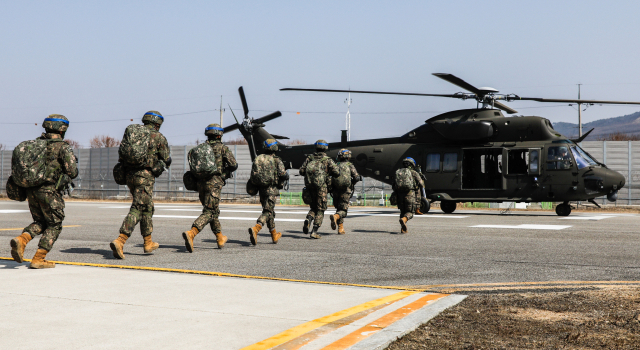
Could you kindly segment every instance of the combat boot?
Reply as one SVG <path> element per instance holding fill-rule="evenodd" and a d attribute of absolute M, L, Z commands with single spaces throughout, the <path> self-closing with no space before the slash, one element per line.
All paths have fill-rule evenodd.
<path fill-rule="evenodd" d="M 148 235 L 143 237 L 144 239 L 144 253 L 150 253 L 159 248 L 159 244 L 155 242 L 152 241 L 152 239 L 151 235 Z"/>
<path fill-rule="evenodd" d="M 420 208 L 417 208 L 415 214 L 418 215 L 422 215 L 425 214 L 421 212 Z"/>
<path fill-rule="evenodd" d="M 408 231 L 406 224 L 408 220 L 406 217 L 402 217 L 399 221 L 401 226 L 401 233 L 407 233 Z"/>
<path fill-rule="evenodd" d="M 320 239 L 321 237 L 317 232 L 319 228 L 319 226 L 315 226 L 314 225 L 312 235 L 311 233 L 310 238 L 316 239 Z"/>
<path fill-rule="evenodd" d="M 303 229 L 304 234 L 309 234 L 309 229 L 313 220 L 313 218 L 307 217 L 304 222 Z"/>
<path fill-rule="evenodd" d="M 219 249 L 222 249 L 228 240 L 227 236 L 224 236 L 221 232 L 214 235 L 216 235 L 217 245 Z"/>
<path fill-rule="evenodd" d="M 194 248 L 193 244 L 193 240 L 195 237 L 199 232 L 198 228 L 194 227 L 192 227 L 189 231 L 185 231 L 182 235 L 185 241 L 185 246 L 187 250 L 191 253 L 192 253 Z"/>
<path fill-rule="evenodd" d="M 338 226 L 338 234 L 344 235 L 346 233 L 344 229 L 344 227 L 342 223 L 339 223 Z"/>
<path fill-rule="evenodd" d="M 21 235 L 15 238 L 10 241 L 11 250 L 11 254 L 14 260 L 19 263 L 25 262 L 23 256 L 26 245 L 32 240 L 32 236 L 27 232 L 23 232 Z"/>
<path fill-rule="evenodd" d="M 341 217 L 337 214 L 333 214 L 335 215 L 331 215 L 330 218 L 331 226 L 332 230 L 336 230 L 337 226 L 337 222 L 340 218 Z"/>
<path fill-rule="evenodd" d="M 270 231 L 273 243 L 276 244 L 281 237 L 282 234 L 279 232 L 277 232 L 275 228 Z"/>
<path fill-rule="evenodd" d="M 114 258 L 119 259 L 125 259 L 125 257 L 123 251 L 123 247 L 128 238 L 129 237 L 124 234 L 120 234 L 118 238 L 115 240 L 111 242 L 110 247 L 112 249 Z"/>
<path fill-rule="evenodd" d="M 261 230 L 262 226 L 260 223 L 256 223 L 256 225 L 248 229 L 248 230 L 250 237 L 251 244 L 255 246 L 256 244 L 257 246 L 257 235 L 260 230 Z"/>
<path fill-rule="evenodd" d="M 55 263 L 45 260 L 46 254 L 48 253 L 46 250 L 39 248 L 34 256 L 31 261 L 29 268 L 36 269 L 50 268 L 54 268 L 55 267 Z"/>

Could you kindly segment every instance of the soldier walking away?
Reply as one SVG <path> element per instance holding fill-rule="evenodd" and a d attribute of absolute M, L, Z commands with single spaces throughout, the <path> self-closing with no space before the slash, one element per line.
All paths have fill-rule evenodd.
<path fill-rule="evenodd" d="M 266 225 L 270 231 L 273 244 L 277 243 L 281 236 L 281 233 L 276 231 L 275 220 L 275 210 L 276 198 L 279 194 L 279 189 L 282 189 L 284 184 L 289 178 L 282 160 L 274 153 L 278 151 L 278 145 L 276 139 L 266 139 L 263 145 L 266 153 L 256 157 L 253 163 L 252 167 L 250 180 L 259 190 L 260 201 L 263 209 L 261 214 L 257 221 L 256 225 L 248 229 L 250 240 L 253 245 L 257 245 L 257 233 Z"/>
<path fill-rule="evenodd" d="M 149 111 L 144 114 L 142 121 L 144 125 L 134 124 L 127 126 L 119 150 L 119 162 L 116 168 L 120 167 L 124 173 L 125 180 L 133 198 L 130 211 L 123 221 L 118 238 L 111 242 L 110 246 L 113 252 L 114 257 L 118 259 L 124 259 L 123 246 L 139 222 L 140 229 L 144 242 L 144 253 L 150 253 L 159 247 L 158 243 L 152 241 L 153 224 L 152 219 L 154 212 L 153 193 L 155 178 L 159 177 L 165 169 L 171 165 L 170 150 L 166 139 L 159 131 L 165 118 L 157 111 Z"/>
<path fill-rule="evenodd" d="M 395 174 L 393 186 L 393 190 L 396 192 L 397 200 L 397 205 L 400 210 L 400 217 L 401 233 L 408 233 L 407 222 L 413 218 L 417 205 L 416 190 L 418 189 L 422 190 L 424 187 L 424 183 L 418 173 L 413 169 L 416 165 L 415 160 L 409 156 L 403 160 L 403 168 L 398 169 Z"/>
<path fill-rule="evenodd" d="M 299 174 L 305 177 L 305 187 L 311 198 L 310 209 L 304 222 L 303 231 L 305 234 L 309 234 L 309 229 L 313 221 L 313 229 L 310 237 L 316 239 L 320 238 L 317 232 L 322 224 L 324 216 L 324 212 L 327 208 L 328 184 L 330 180 L 329 176 L 337 178 L 340 174 L 338 168 L 331 158 L 328 157 L 325 152 L 328 148 L 328 143 L 324 140 L 319 140 L 315 142 L 316 152 L 305 160 L 299 170 Z"/>
<path fill-rule="evenodd" d="M 11 240 L 11 253 L 14 260 L 19 263 L 24 262 L 23 256 L 26 245 L 36 236 L 42 234 L 38 247 L 29 267 L 35 269 L 56 267 L 54 263 L 44 259 L 61 233 L 65 205 L 62 194 L 78 175 L 77 160 L 71 148 L 63 139 L 69 125 L 68 118 L 58 114 L 52 114 L 45 119 L 42 125 L 45 131 L 39 139 L 21 142 L 14 150 L 12 157 L 12 170 L 11 181 L 25 190 L 31 214 L 34 222 L 27 226 L 21 235 Z"/>
<path fill-rule="evenodd" d="M 343 223 L 348 211 L 350 200 L 354 191 L 354 186 L 361 178 L 354 166 L 350 161 L 351 155 L 351 151 L 346 149 L 341 149 L 338 153 L 337 159 L 338 161 L 337 166 L 339 169 L 340 174 L 337 178 L 332 178 L 332 183 L 331 190 L 334 206 L 336 209 L 336 213 L 330 217 L 331 227 L 334 230 L 338 229 L 338 234 L 345 234 Z"/>
<path fill-rule="evenodd" d="M 418 187 L 417 186 L 415 191 L 416 205 L 416 210 L 415 214 L 418 215 L 424 215 L 421 208 L 423 200 L 423 197 L 425 197 L 424 200 L 427 200 L 424 193 L 422 189 Z M 426 177 L 422 171 L 421 166 L 412 167 L 419 175 L 423 182 L 424 183 L 426 184 Z"/>
<path fill-rule="evenodd" d="M 226 179 L 231 178 L 233 173 L 238 167 L 236 160 L 227 146 L 223 144 L 221 140 L 224 130 L 219 124 L 210 124 L 205 129 L 204 134 L 208 137 L 207 141 L 190 150 L 188 155 L 191 175 L 196 182 L 196 187 L 199 193 L 199 198 L 203 207 L 202 214 L 194 221 L 190 230 L 183 232 L 186 250 L 193 253 L 193 239 L 208 223 L 215 234 L 218 248 L 223 248 L 228 239 L 222 232 L 219 216 L 220 212 L 219 205 L 222 187 L 226 184 Z"/>

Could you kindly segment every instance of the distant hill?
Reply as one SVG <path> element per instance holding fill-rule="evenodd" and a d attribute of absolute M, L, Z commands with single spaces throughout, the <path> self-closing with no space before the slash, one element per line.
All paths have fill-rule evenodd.
<path fill-rule="evenodd" d="M 614 133 L 620 132 L 632 135 L 640 135 L 640 112 L 635 112 L 635 113 L 623 116 L 598 120 L 583 124 L 583 133 L 585 133 L 594 127 L 596 129 L 585 139 L 588 141 L 592 141 L 604 136 Z M 553 123 L 554 129 L 563 135 L 569 138 L 578 138 L 578 124 L 562 122 Z"/>

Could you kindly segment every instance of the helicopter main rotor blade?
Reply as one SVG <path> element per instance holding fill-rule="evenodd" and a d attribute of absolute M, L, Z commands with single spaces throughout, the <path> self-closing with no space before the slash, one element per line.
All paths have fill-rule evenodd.
<path fill-rule="evenodd" d="M 239 92 L 243 108 L 245 117 L 248 117 L 249 110 L 247 104 L 244 92 L 242 85 L 238 90 Z"/>
<path fill-rule="evenodd" d="M 628 101 L 617 101 L 595 100 L 569 99 L 550 99 L 542 98 L 520 97 L 515 97 L 514 100 L 530 100 L 539 102 L 556 103 L 569 103 L 592 104 L 623 104 L 640 105 L 640 102 Z"/>
<path fill-rule="evenodd" d="M 369 91 L 347 90 L 318 89 L 313 89 L 291 88 L 283 88 L 279 91 L 304 91 L 327 92 L 339 92 L 354 93 L 377 94 L 402 95 L 424 96 L 445 97 L 456 98 L 460 98 L 460 95 L 450 94 L 434 94 L 412 93 L 391 92 Z"/>
<path fill-rule="evenodd" d="M 495 107 L 500 109 L 508 113 L 508 114 L 512 114 L 517 113 L 517 111 L 497 101 L 494 101 L 493 103 Z"/>
<path fill-rule="evenodd" d="M 283 115 L 282 114 L 280 111 L 276 111 L 276 112 L 270 114 L 254 120 L 253 123 L 256 124 L 260 124 L 265 123 L 271 120 L 279 117 Z"/>
<path fill-rule="evenodd" d="M 479 89 L 459 78 L 451 74 L 445 73 L 435 73 L 431 74 L 453 84 L 457 86 L 467 90 L 479 96 L 483 95 L 483 94 Z"/>

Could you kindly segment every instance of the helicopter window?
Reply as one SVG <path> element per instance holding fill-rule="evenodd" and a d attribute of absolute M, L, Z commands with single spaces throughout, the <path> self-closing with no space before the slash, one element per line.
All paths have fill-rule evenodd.
<path fill-rule="evenodd" d="M 507 173 L 511 175 L 516 174 L 527 174 L 529 158 L 529 150 L 525 149 L 513 149 L 508 151 L 508 166 Z"/>
<path fill-rule="evenodd" d="M 481 149 L 464 149 L 462 159 L 462 189 L 500 189 L 502 185 L 501 167 L 502 157 L 502 149 L 494 148 L 485 148 Z"/>
<path fill-rule="evenodd" d="M 572 168 L 572 161 L 571 157 L 568 153 L 568 146 L 554 146 L 548 148 L 547 163 L 547 170 L 564 170 Z"/>
<path fill-rule="evenodd" d="M 457 171 L 457 158 L 458 154 L 456 153 L 445 153 L 444 156 L 443 167 L 443 171 L 446 172 L 453 172 Z"/>
<path fill-rule="evenodd" d="M 440 153 L 432 153 L 427 155 L 426 171 L 429 172 L 436 172 L 440 171 Z"/>
<path fill-rule="evenodd" d="M 539 151 L 537 150 L 531 150 L 529 154 L 530 159 L 529 166 L 529 172 L 533 174 L 538 172 L 539 164 Z"/>
<path fill-rule="evenodd" d="M 597 162 L 596 162 L 584 151 L 581 148 L 574 146 L 572 148 L 571 146 L 571 151 L 575 159 L 579 169 L 592 165 L 597 165 Z"/>

